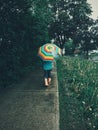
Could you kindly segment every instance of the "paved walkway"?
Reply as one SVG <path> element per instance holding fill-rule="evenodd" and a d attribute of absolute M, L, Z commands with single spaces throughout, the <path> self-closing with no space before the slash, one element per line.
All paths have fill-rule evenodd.
<path fill-rule="evenodd" d="M 59 130 L 59 111 L 58 94 L 58 90 L 57 75 L 56 70 L 55 68 L 52 72 L 52 83 L 50 87 L 49 88 L 45 88 L 43 85 L 43 72 L 42 70 L 37 68 L 32 73 L 24 82 L 23 80 L 21 84 L 13 85 L 7 90 L 7 89 L 0 91 L 0 130 Z"/>

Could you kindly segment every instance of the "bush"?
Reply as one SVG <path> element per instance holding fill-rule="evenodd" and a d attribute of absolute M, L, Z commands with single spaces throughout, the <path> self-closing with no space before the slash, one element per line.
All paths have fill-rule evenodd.
<path fill-rule="evenodd" d="M 60 98 L 60 124 L 61 130 L 71 130 L 69 129 L 76 130 L 98 130 L 98 123 L 97 125 L 98 119 L 98 87 L 97 89 L 98 83 L 98 64 L 96 64 L 87 60 L 85 60 L 77 58 L 64 57 L 61 59 L 59 59 L 58 63 L 57 61 L 58 75 L 59 86 Z"/>

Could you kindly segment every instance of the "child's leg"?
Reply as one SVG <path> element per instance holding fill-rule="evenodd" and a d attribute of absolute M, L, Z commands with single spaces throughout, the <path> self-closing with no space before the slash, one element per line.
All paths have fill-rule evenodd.
<path fill-rule="evenodd" d="M 50 85 L 51 81 L 51 70 L 48 70 L 48 82 Z"/>
<path fill-rule="evenodd" d="M 47 78 L 44 78 L 45 86 L 49 86 L 49 84 Z"/>
<path fill-rule="evenodd" d="M 49 86 L 48 79 L 48 71 L 46 70 L 44 70 L 44 80 L 45 86 Z"/>
<path fill-rule="evenodd" d="M 51 81 L 51 78 L 48 78 L 48 82 L 50 85 Z"/>

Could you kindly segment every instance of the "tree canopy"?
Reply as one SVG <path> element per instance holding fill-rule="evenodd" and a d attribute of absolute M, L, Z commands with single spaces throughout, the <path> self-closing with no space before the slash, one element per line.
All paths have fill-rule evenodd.
<path fill-rule="evenodd" d="M 55 5 L 53 2 L 53 10 L 55 15 L 54 16 L 54 20 L 51 24 L 50 29 L 50 35 L 58 41 L 62 48 L 68 38 L 70 38 L 74 39 L 76 36 L 77 32 L 81 30 L 88 29 L 88 28 L 91 23 L 91 21 L 89 17 L 92 11 L 91 12 L 91 8 L 90 6 L 87 2 L 87 0 L 65 0 L 67 1 L 63 0 L 57 0 L 59 1 L 55 1 Z"/>

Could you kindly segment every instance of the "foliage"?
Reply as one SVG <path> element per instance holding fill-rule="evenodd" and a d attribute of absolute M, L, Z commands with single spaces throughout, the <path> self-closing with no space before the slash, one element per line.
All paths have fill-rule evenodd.
<path fill-rule="evenodd" d="M 90 31 L 92 35 L 92 43 L 94 48 L 92 49 L 97 49 L 98 47 L 98 19 L 97 19 L 93 22 L 94 24 L 92 26 Z"/>
<path fill-rule="evenodd" d="M 22 72 L 23 69 L 28 67 L 29 66 L 33 66 L 35 62 L 37 59 L 37 52 L 38 48 L 40 45 L 45 43 L 49 39 L 48 32 L 48 28 L 47 28 L 49 21 L 49 17 L 48 17 L 50 13 L 47 8 L 47 11 L 46 12 L 47 5 L 40 0 L 33 1 L 31 0 L 21 0 L 23 1 L 17 0 L 18 1 L 10 0 L 1 0 L 0 3 L 0 73 L 0 78 L 1 76 L 0 83 L 5 84 L 3 85 L 11 83 L 14 81 L 18 81 L 16 80 L 20 78 L 20 76 L 24 75 L 23 70 Z M 44 5 L 44 9 L 43 7 Z"/>
<path fill-rule="evenodd" d="M 89 4 L 88 5 L 87 0 L 70 0 L 72 1 L 68 0 L 66 1 L 64 0 L 56 0 L 58 1 L 53 1 L 53 3 L 51 2 L 53 12 L 54 16 L 53 15 L 54 20 L 53 21 L 50 25 L 50 31 L 49 29 L 51 37 L 55 38 L 57 40 L 58 44 L 60 44 L 62 48 L 63 46 L 64 45 L 66 41 L 69 37 L 73 39 L 75 38 L 78 31 L 81 30 L 81 31 L 85 29 L 88 29 L 89 25 L 91 24 L 89 16 L 90 16 L 91 12 L 91 8 Z"/>
<path fill-rule="evenodd" d="M 73 43 L 73 40 L 69 38 L 69 40 L 64 44 L 65 52 L 66 55 L 72 55 L 74 51 L 75 47 Z"/>
<path fill-rule="evenodd" d="M 60 95 L 60 124 L 61 130 L 71 130 L 69 129 L 77 130 L 75 129 L 84 130 L 97 130 L 98 128 L 98 123 L 97 125 L 98 119 L 98 78 L 98 64 L 96 64 L 90 61 L 78 59 L 78 58 L 63 57 L 62 59 L 61 59 L 57 62 L 58 72 L 59 87 Z"/>

